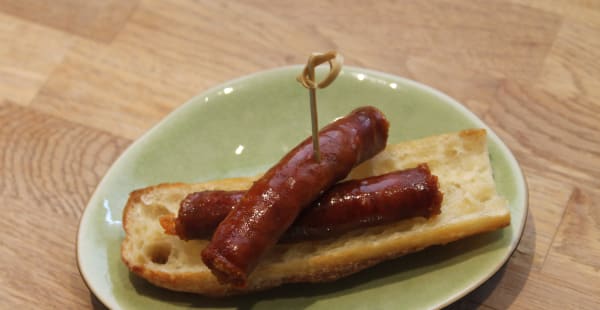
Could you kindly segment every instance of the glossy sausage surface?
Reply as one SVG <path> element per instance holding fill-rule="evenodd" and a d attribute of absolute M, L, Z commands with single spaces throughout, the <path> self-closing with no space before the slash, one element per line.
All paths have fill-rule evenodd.
<path fill-rule="evenodd" d="M 235 286 L 245 286 L 247 278 L 265 252 L 273 246 L 294 221 L 302 209 L 306 207 L 323 192 L 347 175 L 353 167 L 383 150 L 386 144 L 389 124 L 382 113 L 373 107 L 363 107 L 355 110 L 348 115 L 335 121 L 322 129 L 319 133 L 319 144 L 321 152 L 321 159 L 318 163 L 313 157 L 312 139 L 308 138 L 287 154 L 250 187 L 236 206 L 218 226 L 210 242 L 202 252 L 202 259 L 220 281 Z"/>
<path fill-rule="evenodd" d="M 427 218 L 439 214 L 442 198 L 436 176 L 432 175 L 426 163 L 417 167 L 359 180 L 352 180 L 336 184 L 310 206 L 303 210 L 295 221 L 282 237 L 281 241 L 285 242 L 327 238 L 355 229 L 373 226 L 419 216 Z M 176 223 L 161 223 L 168 233 L 177 235 L 184 240 L 208 238 L 217 226 L 227 215 L 241 198 L 245 191 L 205 191 L 190 194 L 182 201 L 177 218 L 169 218 Z"/>
<path fill-rule="evenodd" d="M 245 191 L 216 191 L 208 191 L 198 192 L 190 194 L 181 202 L 177 217 L 175 220 L 175 232 L 181 239 L 186 240 L 205 238 L 212 233 L 219 224 L 229 213 L 235 204 L 237 204 L 245 193 Z"/>
<path fill-rule="evenodd" d="M 317 201 L 313 207 L 305 209 L 284 236 L 284 241 L 295 241 L 326 238 L 359 228 L 369 227 L 415 217 L 423 217 L 427 218 L 439 214 L 443 195 L 439 190 L 437 177 L 431 174 L 427 165 L 423 164 L 415 168 L 390 173 L 361 180 L 353 180 L 340 183 L 331 188 Z"/>

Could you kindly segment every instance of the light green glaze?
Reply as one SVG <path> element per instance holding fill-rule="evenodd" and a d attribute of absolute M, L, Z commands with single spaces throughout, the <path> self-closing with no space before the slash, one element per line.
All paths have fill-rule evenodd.
<path fill-rule="evenodd" d="M 103 179 L 90 201 L 82 218 L 78 236 L 78 263 L 85 280 L 96 296 L 111 308 L 136 309 L 164 309 L 168 307 L 283 309 L 299 308 L 332 309 L 430 308 L 442 306 L 464 295 L 489 278 L 507 259 L 518 243 L 524 224 L 527 205 L 527 194 L 523 176 L 513 156 L 495 134 L 488 129 L 490 154 L 499 193 L 509 199 L 512 215 L 512 226 L 496 232 L 470 238 L 441 247 L 436 247 L 382 264 L 353 276 L 332 283 L 320 284 L 295 284 L 248 296 L 214 300 L 195 295 L 175 293 L 154 287 L 130 274 L 120 260 L 119 248 L 123 235 L 120 220 L 124 203 L 132 190 L 154 184 L 173 181 L 192 182 L 242 175 L 253 175 L 266 169 L 310 133 L 308 94 L 294 79 L 302 67 L 294 66 L 260 73 L 223 84 L 194 98 L 171 114 L 123 153 Z M 362 69 L 345 67 L 338 79 L 328 88 L 318 92 L 320 124 L 325 124 L 359 106 L 373 105 L 381 109 L 391 122 L 389 143 L 474 127 L 488 128 L 477 117 L 450 98 L 430 88 L 414 82 L 382 73 Z M 239 155 L 235 152 L 239 145 L 245 146 Z"/>

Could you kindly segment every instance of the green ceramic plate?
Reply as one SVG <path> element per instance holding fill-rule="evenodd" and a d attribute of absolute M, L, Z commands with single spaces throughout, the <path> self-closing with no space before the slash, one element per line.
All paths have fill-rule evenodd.
<path fill-rule="evenodd" d="M 294 308 L 333 309 L 434 308 L 449 304 L 474 289 L 493 275 L 510 256 L 518 243 L 524 227 L 527 205 L 527 191 L 523 176 L 514 157 L 497 136 L 480 120 L 463 106 L 440 92 L 416 82 L 387 74 L 358 68 L 345 67 L 334 84 L 318 92 L 320 121 L 323 125 L 361 105 L 375 105 L 386 114 L 391 124 L 389 142 L 391 143 L 474 127 L 487 128 L 489 135 L 489 149 L 498 191 L 509 200 L 512 214 L 511 226 L 496 232 L 470 238 L 444 246 L 435 247 L 388 262 L 336 282 L 321 284 L 295 284 L 252 295 L 221 300 L 214 300 L 191 294 L 176 293 L 157 288 L 130 274 L 120 259 L 119 248 L 124 235 L 121 225 L 122 208 L 132 190 L 163 182 L 195 182 L 219 178 L 254 175 L 266 169 L 310 133 L 308 93 L 294 78 L 303 68 L 294 66 L 263 72 L 229 82 L 204 92 L 180 107 L 128 148 L 114 164 L 96 189 L 81 219 L 77 242 L 78 265 L 83 278 L 93 293 L 111 309 L 219 308 L 288 309 Z"/>

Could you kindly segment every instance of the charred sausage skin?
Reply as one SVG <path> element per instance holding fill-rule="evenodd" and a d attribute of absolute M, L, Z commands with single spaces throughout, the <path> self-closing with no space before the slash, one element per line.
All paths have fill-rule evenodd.
<path fill-rule="evenodd" d="M 188 240 L 205 238 L 211 234 L 219 224 L 229 213 L 232 209 L 234 205 L 240 201 L 246 191 L 225 191 L 216 190 L 210 191 L 197 192 L 187 195 L 180 205 L 177 218 L 175 219 L 175 233 L 183 240 Z"/>
<path fill-rule="evenodd" d="M 431 173 L 426 163 L 417 167 L 359 180 L 352 180 L 336 184 L 302 212 L 282 237 L 281 242 L 288 242 L 327 238 L 355 229 L 369 227 L 415 217 L 429 218 L 440 213 L 442 194 L 439 190 L 437 177 Z M 204 191 L 190 194 L 182 201 L 177 218 L 170 219 L 175 221 L 175 229 L 172 233 L 184 240 L 207 238 L 241 198 L 245 191 Z M 166 230 L 170 224 L 164 224 Z"/>
<path fill-rule="evenodd" d="M 389 124 L 382 112 L 372 107 L 362 107 L 324 127 L 319 133 L 319 144 L 321 152 L 321 161 L 316 161 L 313 157 L 313 149 L 310 137 L 306 139 L 286 155 L 251 186 L 235 207 L 219 225 L 214 233 L 211 241 L 202 252 L 202 258 L 204 262 L 221 282 L 241 287 L 245 286 L 247 278 L 265 252 L 273 246 L 290 226 L 301 211 L 331 186 L 346 176 L 353 167 L 383 150 L 387 140 Z"/>
<path fill-rule="evenodd" d="M 284 236 L 284 241 L 295 241 L 326 238 L 359 228 L 369 227 L 415 217 L 422 217 L 429 218 L 440 213 L 440 209 L 443 196 L 439 189 L 437 177 L 431 174 L 427 164 L 422 164 L 415 168 L 390 173 L 361 180 L 353 180 L 340 183 L 331 188 L 317 201 L 313 207 L 305 209 Z"/>

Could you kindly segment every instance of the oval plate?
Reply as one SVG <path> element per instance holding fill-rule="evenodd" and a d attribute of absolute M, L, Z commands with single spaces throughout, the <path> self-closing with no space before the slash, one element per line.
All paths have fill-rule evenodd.
<path fill-rule="evenodd" d="M 495 134 L 476 116 L 453 99 L 427 86 L 400 77 L 359 68 L 345 67 L 334 84 L 318 92 L 319 116 L 321 126 L 359 106 L 374 105 L 383 111 L 391 122 L 389 144 L 474 127 L 487 128 L 490 156 L 498 192 L 509 200 L 512 217 L 512 224 L 505 229 L 433 248 L 384 263 L 336 282 L 319 284 L 293 284 L 251 295 L 218 300 L 190 294 L 172 292 L 155 287 L 131 274 L 120 260 L 120 244 L 124 236 L 121 224 L 122 209 L 131 190 L 165 182 L 196 182 L 219 178 L 254 175 L 265 170 L 310 133 L 308 94 L 294 79 L 303 67 L 291 66 L 259 73 L 222 84 L 199 95 L 177 109 L 128 148 L 108 171 L 90 200 L 81 219 L 77 241 L 78 267 L 89 288 L 104 304 L 113 309 L 214 308 L 309 308 L 313 309 L 392 308 L 437 308 L 448 304 L 467 294 L 493 275 L 508 259 L 518 243 L 523 230 L 527 211 L 527 190 L 521 171 L 513 155 Z"/>

